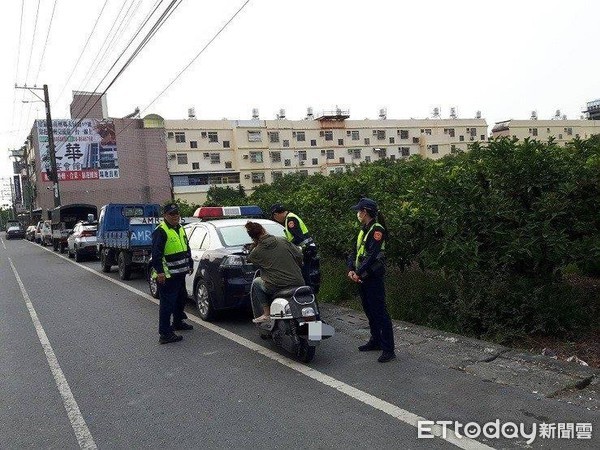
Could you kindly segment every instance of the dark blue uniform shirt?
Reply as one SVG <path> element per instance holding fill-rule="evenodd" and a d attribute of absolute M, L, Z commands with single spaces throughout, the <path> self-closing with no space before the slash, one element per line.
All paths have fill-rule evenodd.
<path fill-rule="evenodd" d="M 356 246 L 356 239 L 354 242 L 353 252 L 349 256 L 347 263 L 349 269 L 355 271 L 359 277 L 364 277 L 369 271 L 373 269 L 376 262 L 381 259 L 382 246 L 385 240 L 386 235 L 385 230 L 381 225 L 375 225 L 368 236 L 365 243 L 365 253 L 363 254 L 363 258 L 358 268 L 355 265 L 357 251 Z M 375 221 L 373 218 L 370 222 L 362 227 L 363 232 L 366 234 L 369 230 Z M 380 239 L 376 239 L 379 235 Z"/>

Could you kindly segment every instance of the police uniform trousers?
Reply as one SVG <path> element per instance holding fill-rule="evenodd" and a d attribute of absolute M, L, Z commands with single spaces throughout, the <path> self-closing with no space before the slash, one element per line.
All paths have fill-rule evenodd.
<path fill-rule="evenodd" d="M 370 328 L 371 336 L 371 341 L 375 344 L 380 346 L 383 351 L 394 352 L 394 344 L 393 329 L 391 320 L 385 304 L 385 288 L 383 276 L 366 277 L 358 286 L 363 308 L 367 316 Z"/>
<path fill-rule="evenodd" d="M 159 295 L 160 299 L 159 314 L 159 334 L 167 336 L 173 333 L 173 327 L 171 323 L 171 315 L 173 318 L 173 324 L 178 324 L 187 317 L 184 311 L 185 305 L 187 301 L 187 293 L 185 285 L 185 274 L 175 274 L 166 279 L 164 284 L 158 284 Z"/>

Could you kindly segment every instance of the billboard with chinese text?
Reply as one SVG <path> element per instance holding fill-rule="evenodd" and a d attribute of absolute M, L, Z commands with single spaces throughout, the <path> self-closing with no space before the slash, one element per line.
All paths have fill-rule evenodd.
<path fill-rule="evenodd" d="M 69 181 L 119 178 L 119 169 L 114 122 L 112 120 L 84 119 L 77 125 L 77 120 L 53 120 L 52 125 L 54 137 L 58 181 Z M 50 181 L 49 173 L 51 172 L 50 155 L 48 149 L 48 132 L 45 121 L 39 119 L 36 123 L 40 156 L 42 177 L 42 181 Z"/>

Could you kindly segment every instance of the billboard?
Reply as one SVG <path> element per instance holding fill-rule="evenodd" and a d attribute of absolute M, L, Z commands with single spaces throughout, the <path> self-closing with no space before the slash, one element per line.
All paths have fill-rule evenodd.
<path fill-rule="evenodd" d="M 21 175 L 16 173 L 13 177 L 12 183 L 13 189 L 13 196 L 14 204 L 22 204 L 23 202 L 22 190 L 21 179 Z"/>
<path fill-rule="evenodd" d="M 119 169 L 115 129 L 113 120 L 83 119 L 79 124 L 74 120 L 52 120 L 55 147 L 58 181 L 75 181 L 97 179 L 112 179 L 119 178 Z M 38 135 L 38 146 L 40 154 L 42 181 L 50 181 L 48 174 L 51 170 L 48 146 L 48 132 L 45 120 L 37 120 L 36 124 Z"/>

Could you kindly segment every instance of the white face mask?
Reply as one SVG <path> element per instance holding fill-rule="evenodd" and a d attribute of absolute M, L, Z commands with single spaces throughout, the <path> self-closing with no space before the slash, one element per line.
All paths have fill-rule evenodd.
<path fill-rule="evenodd" d="M 362 222 L 362 218 L 361 213 L 359 210 L 357 213 L 357 220 L 360 222 Z"/>

